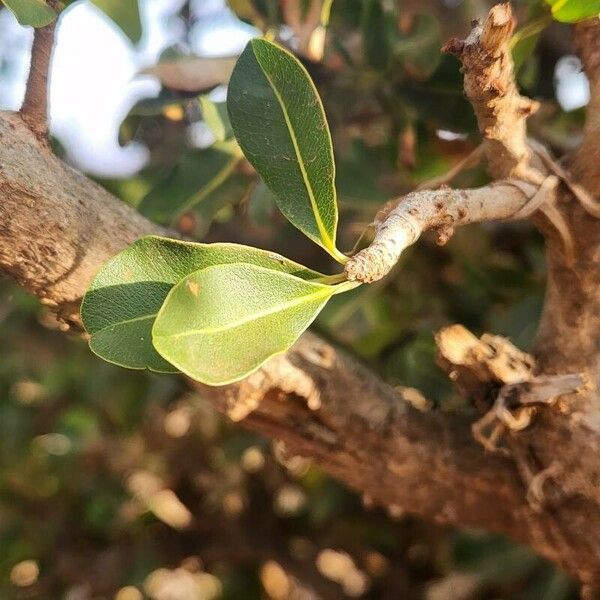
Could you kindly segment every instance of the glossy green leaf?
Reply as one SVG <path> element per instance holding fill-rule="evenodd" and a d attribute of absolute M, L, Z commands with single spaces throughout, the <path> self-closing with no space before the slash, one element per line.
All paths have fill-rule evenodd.
<path fill-rule="evenodd" d="M 331 138 L 322 104 L 308 73 L 294 56 L 280 47 L 263 39 L 255 39 L 249 43 L 240 57 L 231 78 L 227 102 L 232 127 L 246 157 L 256 169 L 274 194 L 279 208 L 292 224 L 325 249 L 342 264 L 346 259 L 335 247 L 338 214 L 335 186 L 335 170 Z"/>
<path fill-rule="evenodd" d="M 550 5 L 553 17 L 557 20 L 562 22 L 573 23 L 582 21 L 600 15 L 600 0 L 546 0 L 546 3 Z"/>
<path fill-rule="evenodd" d="M 1 0 L 6 6 L 15 16 L 17 20 L 21 25 L 26 26 L 41 27 L 49 24 L 57 17 L 56 12 L 47 4 L 45 0 Z"/>
<path fill-rule="evenodd" d="M 247 263 L 267 268 L 272 272 L 280 271 L 308 280 L 324 276 L 274 253 L 250 247 L 227 243 L 199 244 L 148 236 L 137 241 L 107 262 L 96 276 L 87 292 L 82 304 L 81 313 L 83 323 L 90 336 L 90 346 L 93 352 L 107 361 L 133 369 L 148 369 L 160 372 L 174 372 L 174 368 L 155 352 L 151 342 L 151 329 L 157 313 L 173 285 L 189 274 L 213 265 L 232 263 Z"/>
<path fill-rule="evenodd" d="M 142 33 L 142 28 L 138 0 L 92 0 L 92 4 L 96 6 L 103 12 L 117 25 L 118 25 L 125 34 L 133 43 L 137 43 L 141 39 Z"/>
<path fill-rule="evenodd" d="M 347 283 L 335 286 L 304 280 L 289 274 L 250 264 L 229 264 L 211 267 L 189 275 L 172 289 L 157 316 L 152 332 L 153 344 L 160 354 L 184 373 L 197 380 L 210 385 L 221 385 L 241 379 L 256 369 L 271 357 L 288 349 L 311 323 L 332 295 L 356 284 Z"/>
<path fill-rule="evenodd" d="M 214 145 L 210 148 L 197 152 L 186 154 L 182 159 L 166 177 L 141 200 L 138 209 L 145 215 L 159 223 L 167 224 L 172 222 L 199 203 L 206 199 L 228 180 L 242 156 L 236 143 L 232 141 Z"/>

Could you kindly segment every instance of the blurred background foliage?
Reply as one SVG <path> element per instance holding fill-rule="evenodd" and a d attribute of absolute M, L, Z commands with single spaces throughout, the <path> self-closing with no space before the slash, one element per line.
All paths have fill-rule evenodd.
<path fill-rule="evenodd" d="M 384 511 L 335 482 L 303 458 L 287 455 L 285 445 L 260 438 L 220 418 L 203 399 L 184 390 L 176 378 L 122 370 L 96 359 L 78 335 L 64 332 L 50 313 L 8 281 L 0 281 L 0 598 L 54 600 L 211 600 L 342 598 L 452 600 L 483 599 L 562 600 L 578 597 L 576 587 L 566 576 L 523 548 L 482 532 L 452 531 L 409 518 L 396 506 Z M 350 250 L 383 202 L 447 171 L 479 144 L 473 114 L 463 95 L 458 61 L 438 51 L 445 39 L 467 33 L 471 19 L 483 16 L 491 3 L 484 0 L 335 0 L 331 2 L 256 0 L 139 0 L 113 13 L 119 43 L 134 50 L 148 43 L 148 14 L 160 4 L 179 32 L 137 70 L 156 87 L 116 115 L 121 148 L 144 148 L 142 165 L 123 179 L 118 155 L 108 167 L 99 161 L 86 168 L 108 189 L 153 219 L 204 241 L 228 240 L 273 249 L 320 270 L 332 267 L 324 253 L 294 230 L 277 211 L 268 191 L 239 153 L 224 110 L 224 87 L 243 42 L 262 31 L 297 51 L 321 92 L 333 133 L 341 211 L 340 247 Z M 393 384 L 418 388 L 442 410 L 471 412 L 435 365 L 434 331 L 456 321 L 477 332 L 490 331 L 507 336 L 524 349 L 531 345 L 543 300 L 545 271 L 542 238 L 528 225 L 511 223 L 462 227 L 442 249 L 428 236 L 406 252 L 391 278 L 333 299 L 314 326 L 319 333 L 348 349 Z M 570 27 L 552 21 L 542 0 L 514 2 L 521 23 L 513 47 L 521 88 L 543 104 L 530 123 L 532 133 L 561 156 L 577 145 L 588 85 L 573 54 Z M 6 9 L 0 9 L 0 82 L 15 85 L 15 64 L 26 61 L 29 40 L 10 55 L 7 48 L 23 32 Z M 83 140 L 75 143 L 52 113 L 55 150 L 82 169 Z M 461 172 L 455 185 L 474 186 L 487 181 L 483 166 Z M 197 41 L 198 32 L 219 32 L 209 51 Z M 72 2 L 61 19 L 74 18 L 79 2 Z M 11 109 L 6 86 L 0 100 Z M 103 90 L 94 90 L 101 104 Z"/>

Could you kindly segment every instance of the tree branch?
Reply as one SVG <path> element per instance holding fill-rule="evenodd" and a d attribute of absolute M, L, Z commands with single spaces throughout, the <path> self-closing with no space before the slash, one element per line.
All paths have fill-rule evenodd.
<path fill-rule="evenodd" d="M 538 109 L 538 103 L 520 95 L 516 85 L 513 62 L 509 44 L 515 25 L 515 21 L 510 3 L 494 5 L 483 24 L 476 23 L 466 40 L 452 39 L 442 50 L 456 55 L 463 63 L 465 93 L 473 106 L 480 130 L 485 140 L 485 150 L 491 174 L 496 178 L 517 177 L 530 181 L 540 181 L 530 171 L 531 152 L 527 144 L 526 118 Z"/>
<path fill-rule="evenodd" d="M 526 543 L 588 582 L 600 572 L 597 558 L 600 554 L 600 493 L 596 486 L 576 487 L 583 478 L 587 483 L 599 466 L 584 448 L 600 442 L 600 425 L 595 429 L 585 417 L 559 419 L 531 429 L 536 434 L 520 433 L 527 441 L 533 437 L 547 453 L 561 452 L 580 461 L 569 464 L 569 478 L 561 480 L 560 489 L 576 495 L 538 513 L 527 503 L 527 487 L 510 459 L 487 455 L 471 436 L 469 420 L 436 411 L 423 412 L 413 407 L 427 405 L 415 390 L 394 390 L 350 357 L 308 333 L 284 356 L 277 357 L 244 381 L 221 388 L 196 387 L 222 411 L 255 431 L 284 441 L 289 451 L 310 457 L 331 474 L 395 513 L 399 509 L 442 523 L 483 528 L 505 534 Z M 78 323 L 77 305 L 97 269 L 110 257 L 135 239 L 161 230 L 48 152 L 16 115 L 0 114 L 0 268 L 72 322 Z M 568 523 L 569 542 L 558 541 L 564 522 Z M 498 384 L 492 382 L 490 395 Z"/>
<path fill-rule="evenodd" d="M 31 55 L 30 68 L 24 100 L 20 112 L 21 116 L 28 126 L 40 140 L 46 140 L 48 136 L 48 81 L 52 52 L 54 43 L 56 23 L 56 19 L 46 26 L 35 29 Z M 58 8 L 58 0 L 49 0 L 48 4 L 53 8 Z"/>
<path fill-rule="evenodd" d="M 438 243 L 444 244 L 452 233 L 454 226 L 477 222 L 501 220 L 513 218 L 523 211 L 538 191 L 537 187 L 526 182 L 506 181 L 476 189 L 460 190 L 445 188 L 437 190 L 423 190 L 414 192 L 383 208 L 375 218 L 375 237 L 370 246 L 351 257 L 345 267 L 348 279 L 365 282 L 373 282 L 387 275 L 405 249 L 417 240 L 423 232 L 432 229 L 438 230 Z M 549 200 L 545 191 L 539 199 L 543 202 Z"/>

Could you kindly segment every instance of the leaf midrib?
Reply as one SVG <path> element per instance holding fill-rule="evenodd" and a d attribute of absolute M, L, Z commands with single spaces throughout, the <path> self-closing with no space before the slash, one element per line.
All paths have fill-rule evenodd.
<path fill-rule="evenodd" d="M 334 242 L 325 227 L 320 214 L 312 186 L 310 182 L 304 162 L 290 117 L 282 97 L 268 73 L 265 70 L 259 58 L 253 48 L 253 53 L 260 68 L 268 82 L 282 110 L 283 114 L 292 142 L 297 158 L 299 167 L 306 187 L 313 212 L 320 236 L 329 248 L 333 250 L 335 246 Z"/>
<path fill-rule="evenodd" d="M 258 320 L 276 313 L 284 311 L 307 302 L 334 294 L 332 289 L 326 288 L 325 289 L 314 292 L 261 311 L 237 321 L 228 322 L 226 325 L 199 329 L 188 330 L 180 333 L 156 335 L 155 338 L 175 339 L 179 339 L 194 335 L 207 335 L 219 333 L 242 326 L 250 322 Z"/>
<path fill-rule="evenodd" d="M 115 322 L 105 326 L 91 333 L 91 336 L 94 336 L 110 328 L 114 328 L 115 327 L 149 319 L 156 318 L 159 312 L 154 312 L 156 313 L 144 315 L 120 321 Z"/>

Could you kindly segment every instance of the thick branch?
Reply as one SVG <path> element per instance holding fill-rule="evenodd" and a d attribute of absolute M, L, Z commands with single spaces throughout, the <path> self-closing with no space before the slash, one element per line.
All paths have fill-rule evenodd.
<path fill-rule="evenodd" d="M 528 544 L 588 582 L 599 574 L 600 538 L 599 490 L 590 483 L 600 476 L 593 446 L 600 445 L 600 424 L 587 419 L 584 396 L 575 418 L 560 417 L 519 435 L 537 445 L 539 454 L 551 455 L 559 447 L 567 470 L 558 487 L 565 492 L 558 505 L 536 513 L 526 500 L 526 486 L 511 460 L 486 454 L 470 435 L 470 423 L 458 417 L 434 411 L 422 412 L 411 406 L 425 404 L 415 390 L 394 390 L 348 356 L 308 334 L 285 356 L 277 357 L 245 381 L 222 388 L 202 388 L 202 393 L 224 412 L 258 432 L 283 440 L 289 451 L 314 458 L 325 470 L 380 504 L 444 523 L 479 527 L 503 533 Z M 107 258 L 139 236 L 158 231 L 148 221 L 48 153 L 16 115 L 0 114 L 0 265 L 5 273 L 76 321 L 76 306 L 95 272 Z"/>
<path fill-rule="evenodd" d="M 35 30 L 31 56 L 29 77 L 27 83 L 25 97 L 20 112 L 23 119 L 40 140 L 46 140 L 48 135 L 48 79 L 55 34 L 56 19 L 48 25 Z M 49 4 L 55 9 L 58 4 L 57 0 L 50 0 Z"/>
<path fill-rule="evenodd" d="M 146 234 L 161 232 L 158 228 L 125 204 L 117 201 L 101 187 L 59 160 L 45 147 L 39 143 L 17 114 L 0 113 L 0 267 L 3 271 L 60 313 L 66 320 L 78 322 L 79 302 L 87 285 L 102 264 L 126 245 Z"/>

